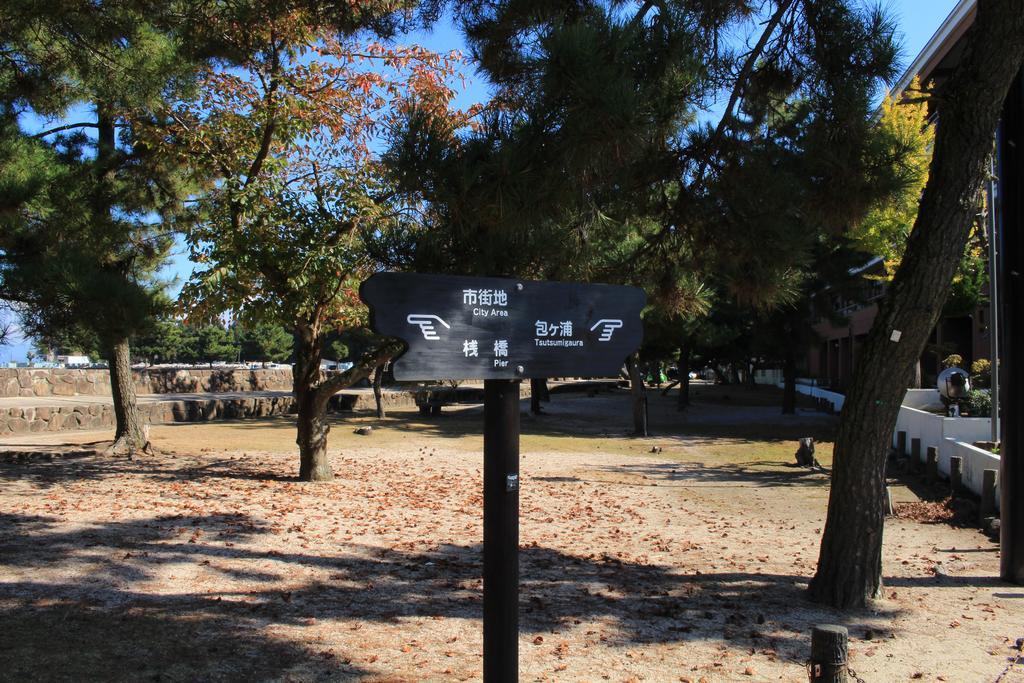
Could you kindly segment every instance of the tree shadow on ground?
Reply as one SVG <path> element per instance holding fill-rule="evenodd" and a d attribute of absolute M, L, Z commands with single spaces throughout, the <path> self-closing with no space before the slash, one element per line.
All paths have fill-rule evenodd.
<path fill-rule="evenodd" d="M 650 397 L 650 438 L 666 441 L 692 444 L 715 439 L 729 439 L 738 443 L 794 441 L 809 436 L 818 441 L 833 441 L 837 418 L 818 413 L 802 416 L 782 416 L 774 408 L 697 405 L 691 413 L 681 414 L 673 409 L 668 398 Z M 629 395 L 625 393 L 593 396 L 566 395 L 547 405 L 543 414 L 537 417 L 528 412 L 529 400 L 523 400 L 521 408 L 521 431 L 524 436 L 575 438 L 634 438 Z M 483 406 L 468 406 L 443 412 L 439 415 L 424 416 L 412 411 L 392 411 L 386 419 L 378 423 L 379 428 L 446 438 L 460 438 L 468 436 L 483 436 Z M 351 418 L 333 416 L 332 425 L 346 424 Z"/>
<path fill-rule="evenodd" d="M 136 475 L 167 483 L 213 479 L 253 481 L 296 482 L 298 477 L 281 473 L 279 468 L 267 467 L 258 461 L 241 456 L 180 456 L 171 461 L 144 456 L 132 458 L 97 455 L 94 451 L 74 450 L 63 452 L 56 449 L 47 452 L 31 451 L 9 451 L 0 462 L 0 482 L 19 482 L 45 489 L 72 481 L 78 482 Z M 589 481 L 593 483 L 648 486 L 656 486 L 819 487 L 826 487 L 830 481 L 828 472 L 800 467 L 794 464 L 765 459 L 719 464 L 673 459 L 665 462 L 629 464 L 595 467 L 569 475 L 538 478 L 545 481 Z"/>
<path fill-rule="evenodd" d="M 279 471 L 255 467 L 243 457 L 198 458 L 183 456 L 181 463 L 170 463 L 144 455 L 133 457 L 99 455 L 95 450 L 49 446 L 44 450 L 13 450 L 4 452 L 0 464 L 0 482 L 24 482 L 43 489 L 71 481 L 85 481 L 136 475 L 167 482 L 190 481 L 212 478 L 260 481 L 298 481 L 296 476 L 283 475 Z"/>
<path fill-rule="evenodd" d="M 358 675 L 345 652 L 323 653 L 314 646 L 269 636 L 266 627 L 349 620 L 399 625 L 407 618 L 481 619 L 481 546 L 443 545 L 422 553 L 344 543 L 330 554 L 291 551 L 286 540 L 275 551 L 255 542 L 275 538 L 268 527 L 244 514 L 156 516 L 142 520 L 110 522 L 65 532 L 56 519 L 9 515 L 0 520 L 10 532 L 0 535 L 0 566 L 9 578 L 0 585 L 0 629 L 5 635 L 0 658 L 13 663 L 16 679 L 32 677 L 39 662 L 71 679 L 104 677 L 103 672 L 116 670 L 128 678 L 144 678 L 163 670 L 185 679 L 274 677 L 299 664 L 311 664 L 336 678 Z M 879 611 L 842 613 L 806 602 L 802 575 L 749 572 L 719 573 L 681 572 L 667 566 L 622 561 L 608 554 L 573 555 L 549 547 L 529 546 L 521 550 L 521 629 L 526 633 L 550 634 L 594 618 L 608 624 L 607 645 L 729 640 L 733 647 L 771 649 L 783 660 L 799 664 L 806 656 L 808 632 L 815 623 L 859 624 L 879 617 Z M 165 576 L 169 572 L 209 576 L 209 580 L 179 580 L 168 585 Z M 882 608 L 881 616 L 891 619 L 899 613 Z M 922 585 L 942 587 L 942 581 L 921 580 Z M 52 567 L 61 579 L 46 579 Z"/>
<path fill-rule="evenodd" d="M 717 487 L 793 487 L 826 488 L 831 480 L 828 472 L 813 470 L 793 464 L 784 464 L 777 461 L 759 460 L 731 464 L 709 465 L 702 462 L 677 462 L 606 466 L 580 471 L 576 476 L 542 477 L 537 478 L 548 481 L 587 481 L 591 483 L 641 486 L 688 487 L 712 486 Z M 588 477 L 587 472 L 596 473 L 594 477 Z"/>

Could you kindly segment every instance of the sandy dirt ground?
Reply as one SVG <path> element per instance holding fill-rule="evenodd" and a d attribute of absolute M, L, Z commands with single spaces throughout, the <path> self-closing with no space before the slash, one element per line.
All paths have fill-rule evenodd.
<path fill-rule="evenodd" d="M 297 483 L 293 423 L 287 419 L 154 427 L 156 455 L 127 460 L 92 454 L 97 434 L 54 435 L 0 443 L 0 577 L 0 680 L 193 680 L 374 681 L 475 680 L 481 677 L 481 412 L 468 407 L 430 419 L 406 411 L 382 420 L 366 417 L 337 418 L 330 436 L 334 483 Z M 1024 681 L 1024 664 L 1013 665 L 1016 639 L 1024 635 L 1024 588 L 999 582 L 997 547 L 976 530 L 895 518 L 885 528 L 885 597 L 869 610 L 841 613 L 809 603 L 803 595 L 815 564 L 828 495 L 828 475 L 791 466 L 798 436 L 817 436 L 819 461 L 829 466 L 834 418 L 808 411 L 780 417 L 772 394 L 704 389 L 684 415 L 674 411 L 673 399 L 652 395 L 652 438 L 629 438 L 629 395 L 555 396 L 544 417 L 523 416 L 521 519 L 521 681 L 805 681 L 811 627 L 824 622 L 850 627 L 851 666 L 864 681 Z M 352 433 L 359 425 L 375 425 L 371 437 Z"/>

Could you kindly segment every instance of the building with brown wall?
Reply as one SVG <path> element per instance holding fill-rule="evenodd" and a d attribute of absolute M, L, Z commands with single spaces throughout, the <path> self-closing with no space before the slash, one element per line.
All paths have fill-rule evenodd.
<path fill-rule="evenodd" d="M 841 392 L 847 388 L 857 361 L 858 351 L 873 323 L 878 310 L 877 302 L 884 296 L 884 282 L 866 278 L 864 289 L 856 299 L 844 298 L 837 293 L 826 290 L 818 295 L 831 299 L 825 305 L 845 320 L 840 324 L 821 318 L 813 328 L 821 340 L 806 355 L 800 374 L 815 379 L 819 384 Z M 917 378 L 919 386 L 932 386 L 946 356 L 956 353 L 962 357 L 964 367 L 969 368 L 974 360 L 992 357 L 991 311 L 986 303 L 968 315 L 944 316 L 933 331 L 927 347 L 920 358 Z M 896 84 L 894 94 L 903 93 L 917 76 L 922 83 L 940 83 L 951 70 L 961 54 L 961 39 L 976 16 L 976 0 L 963 0 L 954 9 Z M 864 265 L 862 271 L 865 276 L 880 275 L 883 267 L 879 258 Z"/>

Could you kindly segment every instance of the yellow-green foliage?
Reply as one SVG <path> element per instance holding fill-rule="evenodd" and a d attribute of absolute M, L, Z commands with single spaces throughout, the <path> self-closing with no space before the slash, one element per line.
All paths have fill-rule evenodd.
<path fill-rule="evenodd" d="M 963 363 L 962 355 L 956 354 L 951 354 L 942 360 L 942 366 L 945 368 L 960 367 Z"/>
<path fill-rule="evenodd" d="M 973 362 L 970 366 L 972 382 L 975 387 L 980 388 L 989 388 L 991 385 L 991 362 L 987 359 L 981 358 Z"/>
<path fill-rule="evenodd" d="M 890 275 L 894 272 L 902 257 L 907 238 L 914 224 L 921 195 L 927 181 L 934 137 L 934 127 L 927 122 L 927 103 L 923 101 L 901 100 L 888 96 L 882 103 L 879 127 L 888 136 L 894 159 L 900 159 L 900 174 L 904 182 L 901 190 L 871 209 L 864 221 L 850 235 L 865 252 L 881 256 L 885 261 Z M 912 93 L 921 90 L 916 78 L 908 91 Z"/>

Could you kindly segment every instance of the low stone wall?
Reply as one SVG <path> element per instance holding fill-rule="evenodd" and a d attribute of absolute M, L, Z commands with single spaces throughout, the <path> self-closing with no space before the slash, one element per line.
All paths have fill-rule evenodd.
<path fill-rule="evenodd" d="M 292 372 L 290 368 L 243 369 L 235 368 L 220 369 L 216 368 L 203 369 L 199 368 L 188 369 L 150 369 L 134 372 L 137 392 L 145 394 L 184 393 L 210 393 L 248 391 L 292 391 Z"/>
<path fill-rule="evenodd" d="M 81 404 L 56 407 L 36 407 L 0 409 L 0 436 L 22 435 L 30 433 L 104 429 L 113 427 L 114 423 L 113 407 L 109 405 L 95 404 Z"/>
<path fill-rule="evenodd" d="M 246 396 L 243 390 L 232 396 L 143 401 L 137 405 L 145 421 L 151 424 L 254 418 L 291 414 L 297 412 L 296 402 L 290 393 L 266 394 Z M 96 402 L 76 404 L 65 400 L 58 405 L 43 407 L 0 407 L 0 437 L 17 436 L 33 433 L 113 429 L 115 422 L 113 405 Z M 328 413 L 351 412 L 369 412 L 377 409 L 372 391 L 344 390 L 331 398 L 328 407 Z M 417 406 L 417 389 L 389 389 L 383 390 L 382 401 L 385 410 L 409 409 Z M 482 389 L 475 387 L 460 387 L 451 391 L 450 404 L 482 402 Z M 529 399 L 529 386 L 524 384 L 521 399 Z"/>
<path fill-rule="evenodd" d="M 228 392 L 245 391 L 291 391 L 292 375 L 290 368 L 243 369 L 237 368 L 156 368 L 132 371 L 137 394 Z M 0 397 L 34 397 L 88 395 L 93 396 L 111 396 L 109 371 L 101 369 L 18 369 L 2 368 L 0 372 Z"/>
<path fill-rule="evenodd" d="M 328 412 L 376 411 L 376 403 L 372 392 L 362 391 L 355 391 L 347 392 L 343 391 L 331 397 L 328 406 Z M 411 391 L 391 390 L 383 390 L 382 395 L 382 405 L 385 411 L 408 408 L 416 406 L 415 394 Z"/>
<path fill-rule="evenodd" d="M 146 421 L 153 424 L 265 417 L 295 413 L 295 400 L 289 395 L 245 398 L 221 398 L 208 400 L 166 401 L 139 404 L 139 409 Z M 114 429 L 115 421 L 112 405 L 94 403 L 88 404 L 0 409 L 0 437 L 21 435 L 33 433 Z"/>
<path fill-rule="evenodd" d="M 108 370 L 48 369 L 5 369 L 0 369 L 0 397 L 32 397 L 88 395 L 111 395 Z"/>
<path fill-rule="evenodd" d="M 223 397 L 207 399 L 170 400 L 140 403 L 138 407 L 145 420 L 151 424 L 254 418 L 291 414 L 297 411 L 295 400 L 291 395 L 283 393 L 275 396 Z M 25 435 L 31 433 L 114 429 L 115 421 L 112 404 L 86 403 L 43 407 L 0 408 L 0 437 Z M 372 392 L 337 393 L 329 402 L 328 412 L 374 411 L 376 407 Z M 407 391 L 384 391 L 382 399 L 386 410 L 415 407 L 415 395 Z"/>

